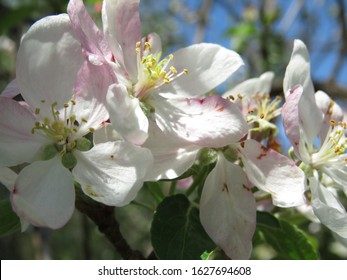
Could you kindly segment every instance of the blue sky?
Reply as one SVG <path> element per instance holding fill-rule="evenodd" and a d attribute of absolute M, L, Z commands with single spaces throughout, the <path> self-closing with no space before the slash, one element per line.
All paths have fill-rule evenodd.
<path fill-rule="evenodd" d="M 334 18 L 337 12 L 336 0 L 312 0 L 308 1 L 296 0 L 273 0 L 281 9 L 283 17 L 277 22 L 275 30 L 284 35 L 289 44 L 296 38 L 302 39 L 307 45 L 311 54 L 312 76 L 314 80 L 322 81 L 328 79 L 333 66 L 335 65 L 337 57 L 336 47 L 339 41 L 339 29 Z M 232 48 L 231 41 L 224 34 L 227 29 L 230 28 L 231 20 L 230 15 L 221 5 L 215 4 L 211 10 L 208 27 L 205 34 L 205 41 L 220 44 L 228 48 Z M 177 23 L 179 30 L 186 38 L 187 44 L 191 44 L 196 30 L 196 26 L 182 21 Z M 308 30 L 305 24 L 301 21 L 300 13 L 304 8 L 314 16 L 310 19 L 315 21 L 316 31 Z M 339 84 L 347 86 L 347 58 L 345 58 L 342 72 L 338 75 L 337 80 Z M 201 0 L 182 0 L 192 10 L 199 8 L 202 2 Z M 245 1 L 234 1 L 235 5 L 234 7 L 240 14 L 242 11 L 242 5 Z M 333 47 L 336 51 L 322 52 L 322 49 Z M 312 39 L 309 41 L 304 39 L 308 34 Z M 254 0 L 249 2 L 257 4 L 259 1 Z M 161 2 L 164 6 L 169 1 Z M 314 43 L 309 45 L 310 41 Z M 346 4 L 347 7 L 347 0 L 345 0 Z"/>

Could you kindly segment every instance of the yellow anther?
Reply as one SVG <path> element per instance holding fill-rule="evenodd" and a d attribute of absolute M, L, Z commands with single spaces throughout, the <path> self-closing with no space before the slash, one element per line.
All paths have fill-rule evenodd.
<path fill-rule="evenodd" d="M 264 119 L 265 115 L 262 113 L 261 115 L 260 113 L 260 118 L 263 119 Z"/>
<path fill-rule="evenodd" d="M 141 42 L 139 41 L 137 42 L 136 43 L 136 48 L 140 48 L 141 44 Z"/>
<path fill-rule="evenodd" d="M 255 110 L 252 109 L 248 110 L 248 113 L 254 113 L 254 111 Z"/>
<path fill-rule="evenodd" d="M 187 75 L 189 73 L 188 69 L 184 69 L 183 72 L 183 73 Z"/>
<path fill-rule="evenodd" d="M 35 127 L 38 128 L 40 127 L 40 122 L 35 122 Z"/>
<path fill-rule="evenodd" d="M 177 70 L 176 69 L 174 66 L 171 66 L 170 69 L 171 72 L 176 75 L 177 74 Z"/>
<path fill-rule="evenodd" d="M 89 128 L 89 132 L 94 133 L 95 129 L 93 128 Z"/>
<path fill-rule="evenodd" d="M 72 105 L 76 105 L 76 101 L 73 99 L 70 100 L 70 101 Z"/>
<path fill-rule="evenodd" d="M 237 93 L 238 98 L 241 99 L 244 97 L 239 93 L 238 95 Z"/>
<path fill-rule="evenodd" d="M 169 54 L 168 58 L 169 56 L 169 60 L 172 60 L 174 58 L 173 54 Z"/>
<path fill-rule="evenodd" d="M 35 111 L 36 116 L 37 115 L 40 114 L 40 108 L 36 108 Z"/>
<path fill-rule="evenodd" d="M 68 103 L 64 103 L 63 107 L 64 105 L 64 108 L 68 108 L 69 106 L 69 104 Z"/>
<path fill-rule="evenodd" d="M 147 57 L 142 57 L 141 62 L 143 64 L 145 64 L 147 59 L 145 58 Z"/>
<path fill-rule="evenodd" d="M 333 129 L 336 123 L 336 121 L 334 120 L 330 120 L 330 124 Z"/>
<path fill-rule="evenodd" d="M 168 78 L 164 78 L 164 82 L 165 84 L 169 84 L 170 83 L 170 79 Z"/>
<path fill-rule="evenodd" d="M 135 50 L 138 55 L 140 52 L 140 48 L 136 48 Z"/>
<path fill-rule="evenodd" d="M 150 50 L 151 48 L 151 44 L 149 42 L 145 42 L 144 46 L 144 50 Z"/>
<path fill-rule="evenodd" d="M 89 122 L 88 121 L 86 118 L 82 118 L 81 121 L 85 123 Z"/>

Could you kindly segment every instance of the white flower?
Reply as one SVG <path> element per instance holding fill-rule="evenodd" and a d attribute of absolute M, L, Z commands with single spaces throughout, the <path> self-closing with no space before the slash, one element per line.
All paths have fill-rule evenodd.
<path fill-rule="evenodd" d="M 223 82 L 243 64 L 239 55 L 232 51 L 213 44 L 200 44 L 181 49 L 161 59 L 161 41 L 157 34 L 153 33 L 141 39 L 141 26 L 139 12 L 139 0 L 120 0 L 116 1 L 104 0 L 102 10 L 103 32 L 98 29 L 88 14 L 81 0 L 73 0 L 69 2 L 68 11 L 75 31 L 80 40 L 87 59 L 110 77 L 109 89 L 102 91 L 106 96 L 112 125 L 126 140 L 141 146 L 148 138 L 149 123 L 152 119 L 163 132 L 193 144 L 203 146 L 207 144 L 219 147 L 238 140 L 247 132 L 247 126 L 240 113 L 233 104 L 226 102 L 219 96 L 203 98 L 205 94 Z"/>
<path fill-rule="evenodd" d="M 84 192 L 94 199 L 109 205 L 121 206 L 131 201 L 135 196 L 152 161 L 152 156 L 149 150 L 122 141 L 105 143 L 92 147 L 86 136 L 101 126 L 109 117 L 104 104 L 104 97 L 97 94 L 99 88 L 104 88 L 106 79 L 98 75 L 103 73 L 95 70 L 95 66 L 83 61 L 80 45 L 72 33 L 70 22 L 67 14 L 44 18 L 33 25 L 23 37 L 17 58 L 17 85 L 26 103 L 19 103 L 8 97 L 0 97 L 0 167 L 27 164 L 18 175 L 11 196 L 12 205 L 17 214 L 34 225 L 58 228 L 64 225 L 73 214 L 75 199 L 74 178 L 80 183 Z M 86 87 L 86 80 L 97 80 L 93 87 Z"/>
<path fill-rule="evenodd" d="M 347 238 L 347 214 L 338 199 L 325 185 L 325 183 L 321 178 L 330 178 L 336 187 L 346 191 L 347 170 L 346 139 L 344 132 L 346 125 L 343 121 L 343 114 L 341 108 L 329 98 L 327 94 L 321 91 L 315 93 L 310 76 L 310 66 L 309 55 L 303 42 L 295 40 L 292 56 L 287 68 L 284 81 L 284 89 L 286 93 L 286 102 L 283 107 L 282 116 L 286 133 L 293 146 L 295 155 L 302 163 L 301 165 L 305 171 L 307 178 L 307 186 L 311 192 L 312 196 L 311 201 L 314 213 L 322 223 L 342 238 Z"/>

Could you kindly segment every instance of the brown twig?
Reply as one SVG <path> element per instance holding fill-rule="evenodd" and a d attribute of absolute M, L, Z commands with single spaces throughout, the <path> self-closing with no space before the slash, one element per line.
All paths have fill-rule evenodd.
<path fill-rule="evenodd" d="M 123 259 L 145 259 L 140 252 L 131 249 L 127 242 L 121 234 L 119 225 L 115 218 L 114 211 L 115 213 L 115 207 L 107 206 L 97 202 L 93 201 L 85 196 L 79 194 L 77 196 L 75 205 L 78 210 L 82 213 L 88 216 L 98 227 L 98 228 L 112 244 L 116 249 Z"/>

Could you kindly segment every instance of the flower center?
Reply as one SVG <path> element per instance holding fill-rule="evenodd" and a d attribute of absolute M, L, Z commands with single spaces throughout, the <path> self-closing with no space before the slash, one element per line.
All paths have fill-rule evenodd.
<path fill-rule="evenodd" d="M 311 158 L 313 167 L 317 168 L 324 165 L 341 164 L 347 164 L 346 151 L 347 145 L 346 147 L 347 140 L 344 134 L 344 130 L 347 128 L 347 124 L 343 122 L 337 122 L 331 119 L 330 123 L 330 127 L 326 137 L 319 151 L 313 154 Z"/>
<path fill-rule="evenodd" d="M 149 95 L 151 90 L 155 89 L 165 84 L 168 84 L 179 77 L 184 74 L 188 74 L 188 70 L 184 69 L 180 72 L 173 66 L 169 64 L 173 60 L 174 56 L 171 54 L 167 57 L 161 60 L 161 52 L 157 54 L 152 53 L 151 44 L 148 42 L 142 43 L 137 41 L 136 45 L 137 61 L 138 75 L 138 79 L 136 83 L 133 87 L 133 95 L 141 100 L 145 100 Z"/>
<path fill-rule="evenodd" d="M 68 168 L 73 168 L 77 163 L 72 153 L 75 148 L 82 151 L 88 151 L 91 147 L 91 143 L 86 137 L 80 137 L 76 135 L 82 123 L 87 123 L 87 120 L 83 118 L 77 120 L 75 115 L 73 113 L 76 102 L 73 98 L 70 102 L 63 105 L 64 109 L 59 111 L 57 108 L 57 102 L 54 102 L 50 107 L 51 116 L 42 117 L 40 113 L 40 108 L 35 108 L 35 113 L 40 121 L 36 121 L 34 126 L 31 130 L 33 134 L 38 132 L 43 134 L 52 140 L 53 144 L 46 146 L 43 152 L 43 159 L 46 160 L 53 158 L 58 152 L 62 158 L 63 165 Z M 88 130 L 93 133 L 93 127 Z M 41 103 L 46 103 L 43 99 Z"/>

